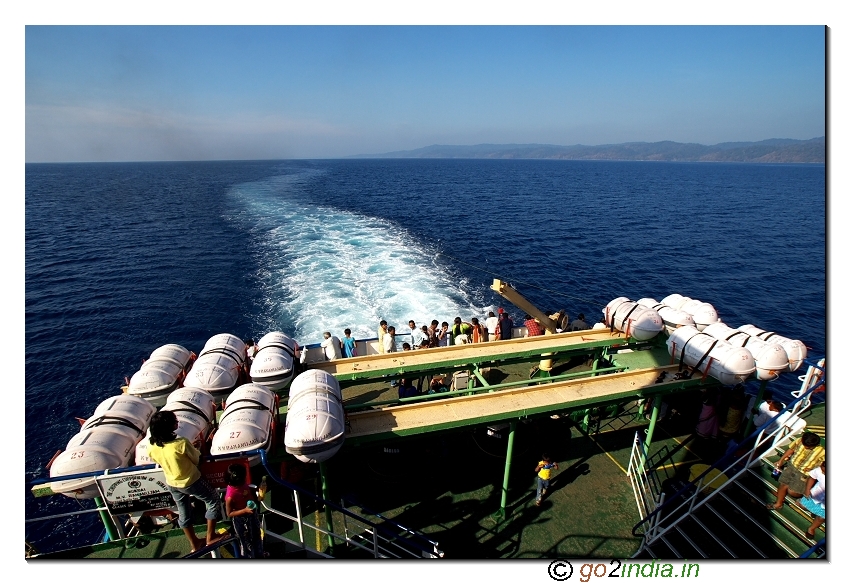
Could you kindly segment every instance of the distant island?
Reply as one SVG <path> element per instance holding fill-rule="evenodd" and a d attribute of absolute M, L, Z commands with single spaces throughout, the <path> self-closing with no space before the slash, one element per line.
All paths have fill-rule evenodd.
<path fill-rule="evenodd" d="M 579 160 L 642 161 L 719 162 L 769 163 L 802 163 L 825 164 L 825 136 L 807 140 L 783 139 L 770 139 L 757 142 L 728 142 L 711 145 L 665 141 L 649 143 L 641 142 L 593 146 L 577 145 L 567 146 L 536 144 L 484 144 L 464 146 L 433 145 L 418 149 L 377 154 L 353 156 L 349 158 L 453 158 L 476 159 L 544 159 Z"/>

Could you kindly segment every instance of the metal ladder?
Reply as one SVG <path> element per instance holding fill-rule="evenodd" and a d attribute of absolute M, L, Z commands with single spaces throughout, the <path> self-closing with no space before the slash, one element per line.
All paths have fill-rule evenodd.
<path fill-rule="evenodd" d="M 810 521 L 806 512 L 789 498 L 781 511 L 767 510 L 765 504 L 775 500 L 776 487 L 769 476 L 772 463 L 781 453 L 781 448 L 804 430 L 807 422 L 800 415 L 811 407 L 811 393 L 823 384 L 824 360 L 815 365 L 810 365 L 807 374 L 801 377 L 802 388 L 792 394 L 796 397 L 775 419 L 785 418 L 779 423 L 769 422 L 742 441 L 743 448 L 729 453 L 688 483 L 681 483 L 676 492 L 667 495 L 659 482 L 657 469 L 662 461 L 643 457 L 644 448 L 640 435 L 636 434 L 628 472 L 633 488 L 641 520 L 634 527 L 633 534 L 644 539 L 634 558 L 721 559 L 785 558 L 807 556 L 824 556 L 825 537 L 816 543 L 806 538 L 805 531 Z"/>

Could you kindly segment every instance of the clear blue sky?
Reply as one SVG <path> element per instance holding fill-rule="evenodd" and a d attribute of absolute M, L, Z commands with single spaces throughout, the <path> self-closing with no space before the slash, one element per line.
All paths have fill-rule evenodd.
<path fill-rule="evenodd" d="M 324 158 L 412 149 L 433 144 L 534 143 L 569 145 L 669 140 L 707 144 L 775 138 L 808 139 L 826 134 L 825 30 L 820 26 L 98 26 L 27 26 L 25 31 L 26 161 L 75 161 Z"/>

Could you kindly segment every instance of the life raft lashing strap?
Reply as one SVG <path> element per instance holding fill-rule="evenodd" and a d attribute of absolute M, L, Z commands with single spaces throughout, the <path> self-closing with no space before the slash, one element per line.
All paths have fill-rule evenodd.
<path fill-rule="evenodd" d="M 334 391 L 321 387 L 316 387 L 313 392 L 303 392 L 296 395 L 295 399 L 290 398 L 288 405 L 288 409 L 291 409 L 293 404 L 294 403 L 304 396 L 309 395 L 315 396 L 317 392 L 318 393 L 323 393 L 328 395 L 334 398 L 338 403 L 342 404 L 342 400 Z"/>
<path fill-rule="evenodd" d="M 224 417 L 232 412 L 245 409 L 266 410 L 271 412 L 271 408 L 258 401 L 251 399 L 240 399 L 229 404 L 223 412 L 220 422 Z M 240 406 L 236 406 L 237 403 L 252 403 L 250 404 L 245 404 Z"/>
<path fill-rule="evenodd" d="M 756 335 L 756 336 L 763 340 L 767 341 L 771 337 L 776 335 L 776 332 L 771 332 L 763 331 Z"/>
<path fill-rule="evenodd" d="M 753 337 L 741 330 L 737 330 L 725 338 L 724 340 L 728 341 L 732 338 L 740 334 L 745 334 L 746 338 L 743 345 L 742 346 L 746 345 L 746 343 Z"/>
<path fill-rule="evenodd" d="M 708 349 L 703 355 L 694 367 L 695 369 L 699 370 L 699 368 L 719 341 L 719 340 L 715 339 L 714 341 Z"/>
<path fill-rule="evenodd" d="M 104 415 L 89 424 L 87 424 L 86 429 L 97 427 L 103 425 L 123 425 L 133 429 L 141 435 L 144 435 L 145 432 L 128 420 L 121 417 L 115 417 Z"/>
<path fill-rule="evenodd" d="M 245 359 L 240 356 L 238 352 L 234 350 L 227 347 L 221 347 L 215 348 L 203 352 L 201 356 L 208 354 L 222 354 L 231 357 L 239 363 L 244 363 Z"/>
<path fill-rule="evenodd" d="M 244 398 L 232 402 L 227 404 L 226 412 L 229 408 L 237 403 L 244 403 L 242 402 L 252 403 L 258 406 L 258 408 L 270 410 L 270 407 L 266 406 L 261 402 L 254 399 Z"/>
<path fill-rule="evenodd" d="M 686 365 L 684 361 L 686 348 L 692 339 L 705 334 L 699 333 L 693 336 L 686 341 L 682 347 L 681 355 L 679 361 L 679 372 L 681 372 Z M 716 338 L 711 347 L 708 351 L 704 353 L 698 364 L 696 368 L 701 364 L 710 351 L 716 345 L 717 341 Z M 691 373 L 687 373 L 687 378 L 691 377 Z"/>
<path fill-rule="evenodd" d="M 627 323 L 629 316 L 641 305 L 637 303 L 636 303 L 635 304 L 629 311 L 623 319 L 623 325 L 625 329 L 626 327 L 626 321 Z M 612 321 L 613 323 L 613 318 Z"/>
<path fill-rule="evenodd" d="M 213 419 L 210 419 L 206 413 L 202 409 L 190 402 L 181 400 L 179 401 L 173 401 L 181 405 L 184 405 L 188 408 L 182 409 L 171 409 L 172 412 L 179 411 L 192 412 L 196 413 L 200 415 L 209 422 L 213 422 Z"/>
<path fill-rule="evenodd" d="M 283 344 L 275 343 L 271 343 L 266 345 L 259 349 L 255 355 L 255 358 L 263 349 L 274 347 L 283 349 L 286 352 L 292 357 L 295 358 L 295 353 L 293 349 L 287 345 Z"/>

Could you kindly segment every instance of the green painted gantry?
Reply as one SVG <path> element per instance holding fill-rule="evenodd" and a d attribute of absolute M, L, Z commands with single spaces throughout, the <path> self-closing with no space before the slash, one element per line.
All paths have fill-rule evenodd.
<path fill-rule="evenodd" d="M 500 508 L 494 516 L 497 520 L 505 517 L 515 430 L 518 420 L 555 413 L 571 415 L 573 419 L 581 419 L 586 430 L 591 409 L 614 406 L 640 398 L 655 398 L 645 443 L 645 456 L 651 442 L 663 396 L 719 383 L 715 379 L 687 370 L 680 376 L 678 363 L 672 362 L 662 338 L 641 342 L 609 329 L 600 329 L 540 336 L 477 344 L 392 353 L 316 363 L 309 367 L 328 371 L 336 377 L 342 387 L 347 419 L 346 445 L 369 443 L 407 436 L 505 421 L 510 425 Z M 457 371 L 469 371 L 467 388 L 444 393 L 428 394 L 409 398 L 355 403 L 346 395 L 347 389 L 412 376 L 450 375 Z M 561 364 L 583 360 L 585 369 L 558 374 L 546 374 L 523 380 L 492 384 L 488 382 L 487 368 L 551 360 L 556 361 L 553 371 Z M 327 491 L 326 473 L 322 471 L 322 488 Z M 287 412 L 282 406 L 281 417 Z"/>

